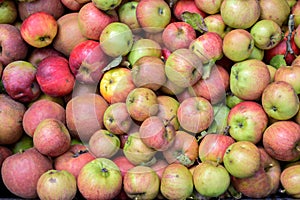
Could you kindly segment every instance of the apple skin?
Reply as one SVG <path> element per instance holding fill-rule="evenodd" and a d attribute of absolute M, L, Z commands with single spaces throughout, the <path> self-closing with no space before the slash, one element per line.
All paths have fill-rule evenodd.
<path fill-rule="evenodd" d="M 84 198 L 89 199 L 112 199 L 117 196 L 120 192 L 122 187 L 122 178 L 120 170 L 114 162 L 109 159 L 105 158 L 96 158 L 85 165 L 81 170 L 77 178 L 77 183 L 78 189 Z"/>
<path fill-rule="evenodd" d="M 133 199 L 137 198 L 146 199 L 155 199 L 157 196 L 160 190 L 160 180 L 158 176 L 154 170 L 150 167 L 146 166 L 136 166 L 132 168 L 125 174 L 123 181 L 124 189 L 124 190 L 129 198 Z"/>
<path fill-rule="evenodd" d="M 1 52 L 0 61 L 4 67 L 10 63 L 10 62 L 25 59 L 26 56 L 28 51 L 29 45 L 24 41 L 18 28 L 13 25 L 9 24 L 0 24 L 0 38 L 1 44 L 0 46 L 2 50 Z"/>
<path fill-rule="evenodd" d="M 166 160 L 169 164 L 175 163 L 179 163 L 185 166 L 190 167 L 194 164 L 198 156 L 198 143 L 195 137 L 192 135 L 184 131 L 178 130 L 180 131 L 176 131 L 175 138 L 175 139 L 173 143 L 169 148 L 164 151 L 163 150 L 163 155 Z"/>
<path fill-rule="evenodd" d="M 16 20 L 18 16 L 17 4 L 13 1 L 11 0 L 3 0 L 0 5 L 0 24 L 13 24 Z"/>
<path fill-rule="evenodd" d="M 35 1 L 25 2 L 27 1 L 22 2 L 18 2 L 17 6 L 19 14 L 19 16 L 22 21 L 32 14 L 38 12 L 45 12 L 51 15 L 56 19 L 57 19 L 62 16 L 63 16 L 66 10 L 60 0 L 33 0 Z"/>
<path fill-rule="evenodd" d="M 165 46 L 167 48 L 172 52 L 178 49 L 183 48 L 188 48 L 191 42 L 196 39 L 196 32 L 191 25 L 185 22 L 179 22 L 172 22 L 167 25 L 163 31 L 162 35 L 162 39 Z"/>
<path fill-rule="evenodd" d="M 181 15 L 185 12 L 195 13 L 199 14 L 203 18 L 207 16 L 207 14 L 197 7 L 197 6 L 194 0 L 178 0 L 173 6 L 172 10 L 174 15 L 177 20 L 182 21 L 183 21 L 183 19 Z"/>
<path fill-rule="evenodd" d="M 230 77 L 230 89 L 232 93 L 238 97 L 243 100 L 256 100 L 260 98 L 264 90 L 269 84 L 271 79 L 269 71 L 266 64 L 262 61 L 255 59 L 250 59 L 244 61 L 235 63 L 231 68 Z M 257 87 L 249 87 L 254 85 Z"/>
<path fill-rule="evenodd" d="M 77 179 L 79 173 L 82 167 L 89 162 L 95 159 L 95 156 L 89 152 L 87 147 L 85 145 L 81 144 L 74 144 L 70 146 L 70 148 L 66 152 L 55 158 L 54 157 L 53 164 L 55 169 L 58 170 L 65 170 L 69 172 Z"/>
<path fill-rule="evenodd" d="M 104 29 L 107 25 L 118 20 L 118 17 L 116 11 L 114 10 L 107 12 L 107 13 L 97 8 L 94 3 L 91 1 L 81 7 L 81 8 L 78 12 L 78 24 L 82 35 L 89 39 L 94 40 L 99 40 L 100 35 Z"/>
<path fill-rule="evenodd" d="M 198 8 L 206 13 L 210 15 L 215 14 L 220 12 L 220 8 L 222 3 L 222 0 L 211 1 L 209 0 L 195 0 L 195 3 Z"/>
<path fill-rule="evenodd" d="M 223 157 L 227 148 L 236 141 L 230 136 L 217 133 L 210 133 L 212 134 L 208 134 L 203 137 L 199 144 L 198 154 L 201 161 L 203 162 L 207 161 L 211 161 L 221 163 L 223 162 Z"/>
<path fill-rule="evenodd" d="M 117 136 L 110 132 L 105 129 L 99 129 L 90 137 L 89 142 L 89 149 L 92 154 L 96 157 L 98 158 L 101 157 L 106 158 L 110 158 L 117 154 L 120 148 L 120 140 Z"/>
<path fill-rule="evenodd" d="M 106 1 L 100 0 L 92 0 L 92 1 L 97 8 L 104 11 L 112 10 L 116 8 L 121 4 L 122 0 L 104 0 Z"/>
<path fill-rule="evenodd" d="M 259 3 L 258 1 L 245 1 L 241 0 L 237 1 L 231 0 L 223 0 L 220 7 L 220 13 L 225 23 L 226 24 L 231 27 L 237 29 L 246 29 L 252 26 L 259 18 L 261 14 Z"/>
<path fill-rule="evenodd" d="M 107 102 L 109 103 L 126 102 L 126 99 L 128 95 L 132 90 L 136 88 L 132 78 L 131 71 L 130 69 L 123 67 L 116 67 L 118 68 L 113 68 L 105 72 L 104 73 L 102 78 L 101 78 L 99 87 L 100 93 Z"/>
<path fill-rule="evenodd" d="M 270 1 L 266 0 L 261 0 L 263 1 L 259 1 L 259 5 L 261 12 L 260 19 L 269 19 L 274 21 L 280 26 L 282 26 L 285 21 L 287 20 L 291 10 L 287 1 L 273 0 Z"/>
<path fill-rule="evenodd" d="M 294 17 L 295 27 L 298 27 L 300 23 L 300 8 L 299 10 L 300 6 L 300 3 L 297 1 L 296 0 L 293 6 L 292 4 L 291 10 L 291 14 L 294 14 Z M 292 1 L 294 0 L 290 0 Z M 289 0 L 288 2 L 290 2 Z"/>
<path fill-rule="evenodd" d="M 165 1 L 161 0 L 140 0 L 136 8 L 136 14 L 137 20 L 143 30 L 147 32 L 154 33 L 161 32 L 169 23 L 171 19 L 171 10 L 169 6 Z M 144 14 L 147 13 L 149 14 Z"/>
<path fill-rule="evenodd" d="M 289 83 L 282 81 L 277 81 L 270 83 L 264 90 L 261 99 L 262 105 L 264 109 L 268 116 L 278 120 L 286 120 L 290 119 L 294 116 L 295 116 L 299 109 L 299 99 L 293 87 Z M 290 104 L 285 104 L 286 101 L 290 102 L 288 103 Z"/>
<path fill-rule="evenodd" d="M 47 118 L 49 119 L 45 119 L 39 123 L 34 132 L 33 137 L 33 142 L 34 146 L 38 151 L 44 155 L 51 157 L 56 157 L 66 152 L 70 147 L 71 141 L 71 137 L 64 123 L 56 119 L 55 119 Z"/>
<path fill-rule="evenodd" d="M 229 146 L 226 150 L 226 151 L 223 157 L 223 162 L 225 167 L 229 173 L 233 176 L 237 178 L 245 178 L 253 176 L 259 169 L 261 160 L 260 156 L 260 152 L 257 146 L 251 142 L 247 141 L 237 141 Z"/>
<path fill-rule="evenodd" d="M 69 10 L 72 11 L 76 12 L 76 11 L 78 12 L 84 4 L 85 3 L 80 3 L 75 0 L 76 1 L 72 0 L 61 0 L 61 2 L 64 6 L 65 7 Z"/>
<path fill-rule="evenodd" d="M 0 146 L 0 167 L 2 167 L 2 165 L 5 159 L 12 155 L 13 155 L 13 153 L 11 149 L 6 146 Z"/>
<path fill-rule="evenodd" d="M 186 99 L 182 102 L 180 104 L 177 111 L 177 115 L 180 126 L 187 131 L 192 133 L 195 134 L 200 132 L 206 129 L 210 126 L 212 122 L 214 117 L 214 113 L 213 108 L 210 102 L 206 99 L 202 97 L 191 97 Z"/>
<path fill-rule="evenodd" d="M 267 153 L 274 158 L 280 161 L 294 161 L 299 159 L 300 157 L 300 152 L 299 148 L 300 140 L 300 126 L 296 122 L 287 120 L 283 120 L 285 121 L 281 121 L 275 122 L 269 126 L 268 127 L 265 131 L 263 135 L 263 140 L 262 138 L 263 145 Z"/>
<path fill-rule="evenodd" d="M 295 66 L 291 65 L 293 66 L 283 66 L 277 69 L 274 75 L 274 81 L 284 81 L 292 85 L 294 89 L 297 94 L 300 94 L 300 85 L 298 79 L 299 81 L 300 75 L 300 66 L 294 65 Z"/>
<path fill-rule="evenodd" d="M 62 53 L 54 49 L 53 46 L 47 46 L 43 48 L 35 48 L 29 53 L 28 58 L 28 62 L 30 62 L 33 66 L 37 67 L 39 62 L 45 58 L 49 56 L 55 56 L 53 55 L 60 56 L 65 56 Z"/>
<path fill-rule="evenodd" d="M 37 48 L 41 48 L 50 45 L 57 34 L 58 30 L 58 25 L 56 19 L 51 15 L 47 13 L 43 12 L 36 12 L 27 17 L 22 23 L 20 28 L 20 32 L 23 39 L 30 45 Z M 35 27 L 39 27 L 38 29 Z"/>
<path fill-rule="evenodd" d="M 114 134 L 119 135 L 121 135 L 129 132 L 130 129 L 133 122 L 127 110 L 126 103 L 124 102 L 116 102 L 118 103 L 113 103 L 108 106 L 104 113 L 103 118 L 103 123 L 106 129 Z"/>
<path fill-rule="evenodd" d="M 226 57 L 235 62 L 237 62 L 245 60 L 250 56 L 253 50 L 254 46 L 254 40 L 251 34 L 247 30 L 243 29 L 233 29 L 226 34 L 223 39 L 223 43 L 222 50 L 223 48 L 223 53 Z"/>
<path fill-rule="evenodd" d="M 142 122 L 141 127 L 140 125 L 139 131 L 141 139 L 147 146 L 152 148 L 158 151 L 163 151 L 167 149 L 171 146 L 174 141 L 176 132 L 174 127 L 172 126 L 174 125 L 169 124 L 161 118 L 157 116 L 150 116 Z"/>
<path fill-rule="evenodd" d="M 223 56 L 223 41 L 221 37 L 219 34 L 212 32 L 206 32 L 195 39 L 190 43 L 189 48 L 190 49 L 200 58 L 203 64 L 205 64 L 211 61 L 213 61 L 220 60 Z"/>
<path fill-rule="evenodd" d="M 40 199 L 55 198 L 68 199 L 72 199 L 76 196 L 77 190 L 77 185 L 75 177 L 70 173 L 69 172 L 64 170 L 61 171 L 53 169 L 42 174 L 38 180 L 37 187 L 37 192 L 38 196 Z M 51 191 L 55 191 L 55 193 L 53 192 Z"/>
<path fill-rule="evenodd" d="M 41 90 L 36 78 L 37 69 L 30 63 L 26 61 L 22 60 L 18 61 L 14 61 L 10 63 L 4 68 L 2 76 L 2 82 L 5 89 L 9 96 L 15 100 L 23 103 L 27 103 L 32 101 L 38 98 L 41 93 Z M 21 80 L 22 84 L 19 84 Z"/>
<path fill-rule="evenodd" d="M 13 194 L 19 197 L 24 198 L 38 198 L 37 191 L 37 183 L 40 176 L 47 171 L 54 168 L 52 166 L 52 161 L 47 157 L 39 153 L 37 149 L 33 147 L 21 153 L 17 153 L 10 156 L 5 159 L 2 165 L 1 172 L 2 179 L 4 184 L 9 191 Z"/>
<path fill-rule="evenodd" d="M 139 23 L 138 23 L 136 15 L 136 8 L 139 2 L 137 1 L 129 1 L 121 4 L 119 8 L 117 10 L 119 18 L 119 21 L 128 25 L 133 32 L 139 32 L 142 30 Z"/>
<path fill-rule="evenodd" d="M 166 167 L 169 165 L 166 160 L 162 158 L 163 159 L 158 159 L 154 164 L 150 166 L 157 174 L 160 180 L 161 180 L 162 175 Z"/>
<path fill-rule="evenodd" d="M 88 84 L 98 84 L 98 83 L 102 77 L 103 73 L 102 70 L 106 67 L 109 62 L 109 58 L 108 57 L 102 50 L 99 42 L 92 40 L 88 40 L 81 42 L 75 46 L 72 50 L 68 59 L 70 68 L 77 81 Z"/>
<path fill-rule="evenodd" d="M 230 176 L 224 166 L 214 162 L 210 161 L 206 161 L 199 163 L 196 167 L 193 172 L 193 180 L 195 188 L 200 194 L 206 197 L 218 197 L 224 193 L 228 188 L 230 184 Z"/>
<path fill-rule="evenodd" d="M 37 82 L 38 82 L 41 89 L 44 93 L 54 97 L 61 97 L 66 95 L 72 92 L 75 82 L 75 78 L 73 74 L 71 73 L 68 60 L 64 57 L 60 56 L 49 56 L 41 61 L 38 65 L 37 70 L 36 76 Z"/>
<path fill-rule="evenodd" d="M 174 51 L 170 54 L 165 63 L 165 72 L 168 79 L 172 82 L 178 86 L 183 87 L 187 87 L 191 86 L 197 82 L 199 80 L 200 80 L 203 73 L 203 66 L 200 58 L 194 53 L 189 49 L 185 48 L 181 48 Z"/>
<path fill-rule="evenodd" d="M 189 197 L 192 194 L 193 190 L 193 177 L 191 173 L 187 167 L 181 164 L 176 163 L 172 163 L 167 166 L 164 171 L 161 178 L 160 190 L 163 196 L 168 199 L 185 199 Z"/>
<path fill-rule="evenodd" d="M 132 168 L 136 166 L 132 164 L 124 155 L 120 155 L 120 156 L 115 157 L 112 159 L 114 163 L 118 166 L 121 172 L 122 178 L 124 179 L 125 174 Z"/>
<path fill-rule="evenodd" d="M 67 127 L 72 137 L 80 139 L 84 143 L 88 142 L 91 136 L 98 130 L 104 128 L 103 121 L 103 117 L 104 113 L 108 106 L 108 104 L 103 97 L 98 94 L 94 94 L 90 93 L 72 98 L 66 105 L 66 119 Z"/>
<path fill-rule="evenodd" d="M 52 44 L 54 48 L 55 49 L 63 54 L 68 57 L 73 48 L 79 43 L 88 39 L 81 33 L 78 22 L 78 12 L 72 12 L 64 15 L 57 19 L 58 29 L 58 30 L 57 34 L 52 43 Z"/>
<path fill-rule="evenodd" d="M 260 104 L 253 101 L 244 101 L 239 103 L 232 108 L 229 112 L 228 116 L 227 121 L 228 126 L 230 126 L 229 131 L 230 136 L 237 141 L 249 141 L 256 144 L 261 140 L 264 132 L 268 125 L 268 117 L 263 108 Z"/>
<path fill-rule="evenodd" d="M 298 186 L 300 182 L 300 178 L 299 174 L 300 170 L 300 166 L 299 164 L 295 164 L 297 165 L 290 166 L 284 169 L 283 170 L 280 177 L 280 181 L 286 193 L 287 194 L 294 198 L 300 198 L 300 191 Z"/>
<path fill-rule="evenodd" d="M 223 39 L 226 34 L 227 33 L 232 29 L 226 25 L 222 18 L 221 14 L 219 13 L 218 13 L 216 14 L 209 15 L 204 18 L 204 23 L 206 24 L 208 32 L 213 32 L 218 33 L 221 38 Z"/>

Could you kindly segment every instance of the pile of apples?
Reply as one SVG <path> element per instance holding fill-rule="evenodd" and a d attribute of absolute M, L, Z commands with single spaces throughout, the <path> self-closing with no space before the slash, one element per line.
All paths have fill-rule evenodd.
<path fill-rule="evenodd" d="M 300 1 L 293 0 L 102 0 L 0 0 L 0 137 L 1 197 L 37 198 L 42 199 L 167 199 L 253 198 L 281 197 L 300 198 L 300 56 Z"/>

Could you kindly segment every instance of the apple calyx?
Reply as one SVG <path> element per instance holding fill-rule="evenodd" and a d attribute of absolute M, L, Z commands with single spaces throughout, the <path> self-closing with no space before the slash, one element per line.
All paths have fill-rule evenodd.
<path fill-rule="evenodd" d="M 182 17 L 183 21 L 191 25 L 195 30 L 200 32 L 201 33 L 209 32 L 208 31 L 208 29 L 206 25 L 202 16 L 198 13 L 194 13 L 186 11 L 181 14 L 181 19 Z"/>
<path fill-rule="evenodd" d="M 74 153 L 72 157 L 75 158 L 76 158 L 85 153 L 86 153 L 90 152 L 86 149 L 87 150 L 80 150 L 75 153 Z"/>

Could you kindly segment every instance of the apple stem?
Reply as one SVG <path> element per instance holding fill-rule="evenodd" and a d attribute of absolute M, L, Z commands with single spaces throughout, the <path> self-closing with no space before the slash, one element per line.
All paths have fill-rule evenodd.
<path fill-rule="evenodd" d="M 172 120 L 177 116 L 173 115 L 170 119 L 164 120 L 164 126 L 165 126 L 169 125 Z"/>
<path fill-rule="evenodd" d="M 295 29 L 295 27 L 294 14 L 290 14 L 289 16 L 288 25 L 289 32 L 288 33 L 286 43 L 286 51 L 284 57 L 287 58 L 285 57 L 289 54 L 296 56 L 294 51 L 293 51 L 291 43 L 292 39 L 293 32 Z"/>

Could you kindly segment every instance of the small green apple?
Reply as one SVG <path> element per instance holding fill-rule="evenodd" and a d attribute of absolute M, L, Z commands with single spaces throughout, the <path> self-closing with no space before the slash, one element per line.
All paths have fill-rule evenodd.
<path fill-rule="evenodd" d="M 98 9 L 105 11 L 111 10 L 115 8 L 121 4 L 122 0 L 92 0 L 92 1 Z"/>

